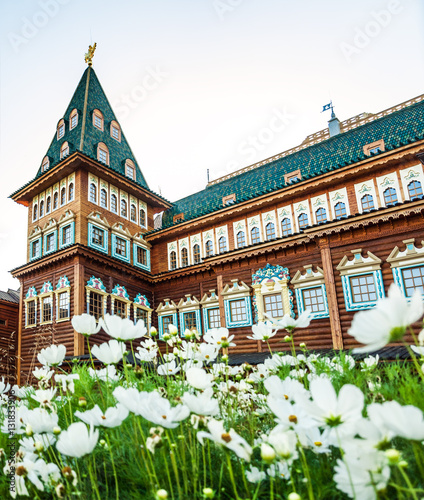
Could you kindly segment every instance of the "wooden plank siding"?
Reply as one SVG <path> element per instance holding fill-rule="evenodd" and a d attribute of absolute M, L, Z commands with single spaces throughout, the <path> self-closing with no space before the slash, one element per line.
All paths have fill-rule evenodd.
<path fill-rule="evenodd" d="M 16 358 L 18 330 L 18 324 L 19 304 L 5 300 L 0 300 L 0 377 L 5 377 L 7 382 L 12 383 L 17 383 L 15 378 L 17 362 Z"/>

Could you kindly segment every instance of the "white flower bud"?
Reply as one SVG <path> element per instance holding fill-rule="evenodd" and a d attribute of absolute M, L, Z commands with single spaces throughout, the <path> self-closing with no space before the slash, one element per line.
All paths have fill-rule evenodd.
<path fill-rule="evenodd" d="M 36 450 L 36 451 L 40 452 L 44 450 L 44 446 L 42 442 L 38 441 L 36 442 L 35 442 L 34 446 Z"/>
<path fill-rule="evenodd" d="M 296 492 L 293 492 L 289 494 L 287 498 L 289 499 L 287 500 L 301 500 L 300 494 L 299 496 Z"/>
<path fill-rule="evenodd" d="M 265 443 L 262 443 L 261 448 L 261 456 L 263 460 L 267 463 L 271 463 L 275 460 L 276 454 L 274 449 L 269 445 Z"/>
<path fill-rule="evenodd" d="M 385 451 L 386 458 L 388 459 L 389 464 L 393 465 L 398 463 L 400 459 L 401 455 L 401 454 L 398 450 L 394 449 L 389 449 Z"/>
<path fill-rule="evenodd" d="M 156 492 L 156 497 L 157 495 L 158 500 L 166 500 L 168 498 L 168 494 L 166 490 L 162 489 L 161 489 Z"/>

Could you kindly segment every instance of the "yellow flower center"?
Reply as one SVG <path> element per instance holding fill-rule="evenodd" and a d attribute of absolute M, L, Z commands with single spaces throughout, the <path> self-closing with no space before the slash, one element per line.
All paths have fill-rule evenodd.
<path fill-rule="evenodd" d="M 232 439 L 229 433 L 223 433 L 221 436 L 222 439 L 227 443 L 229 443 Z"/>

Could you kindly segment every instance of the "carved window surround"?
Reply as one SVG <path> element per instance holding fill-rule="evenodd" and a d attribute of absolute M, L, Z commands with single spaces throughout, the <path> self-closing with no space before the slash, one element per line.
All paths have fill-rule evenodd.
<path fill-rule="evenodd" d="M 387 259 L 391 266 L 394 279 L 394 281 L 401 289 L 405 296 L 410 297 L 411 295 L 407 293 L 403 271 L 407 269 L 416 269 L 424 266 L 424 241 L 421 241 L 421 249 L 415 245 L 415 238 L 407 239 L 402 241 L 405 246 L 405 250 L 401 251 L 398 246 L 395 247 Z"/>
<path fill-rule="evenodd" d="M 224 288 L 221 293 L 224 299 L 224 308 L 227 328 L 233 328 L 252 325 L 252 312 L 250 294 L 250 287 L 245 284 L 244 282 L 238 283 L 238 279 L 231 279 L 231 285 L 227 284 Z M 233 314 L 236 303 L 240 306 L 240 310 L 244 319 L 235 319 Z"/>
<path fill-rule="evenodd" d="M 185 299 L 181 299 L 178 305 L 180 326 L 181 336 L 184 337 L 185 323 L 185 315 L 188 313 L 195 313 L 196 330 L 200 333 L 202 332 L 200 310 L 200 303 L 196 297 L 191 297 L 191 294 L 186 294 Z"/>
<path fill-rule="evenodd" d="M 178 322 L 177 305 L 170 299 L 164 299 L 164 303 L 161 302 L 156 310 L 158 316 L 159 330 L 159 338 L 162 339 L 164 334 L 164 318 L 170 318 L 170 324 L 172 324 L 176 327 L 178 327 Z"/>
<path fill-rule="evenodd" d="M 212 328 L 215 326 L 210 326 L 210 311 L 213 310 L 218 311 L 218 317 L 219 315 L 219 301 L 218 297 L 215 292 L 215 289 L 209 290 L 210 296 L 206 292 L 200 302 L 202 306 L 203 318 L 203 322 L 206 333 Z M 221 326 L 221 323 L 219 319 L 219 326 Z"/>
<path fill-rule="evenodd" d="M 305 272 L 303 273 L 299 270 L 298 270 L 292 280 L 295 290 L 297 307 L 299 315 L 303 313 L 307 308 L 312 312 L 311 319 L 328 318 L 329 316 L 329 310 L 323 269 L 317 266 L 317 270 L 315 272 L 312 265 L 304 265 Z M 313 295 L 316 300 L 314 305 L 315 311 L 307 302 L 306 294 Z"/>
<path fill-rule="evenodd" d="M 136 323 L 137 314 L 137 310 L 140 310 L 146 313 L 147 317 L 147 323 L 145 325 L 148 333 L 149 333 L 151 324 L 151 317 L 153 309 L 150 306 L 150 304 L 145 295 L 138 293 L 134 300 L 133 306 L 134 312 L 134 323 Z"/>

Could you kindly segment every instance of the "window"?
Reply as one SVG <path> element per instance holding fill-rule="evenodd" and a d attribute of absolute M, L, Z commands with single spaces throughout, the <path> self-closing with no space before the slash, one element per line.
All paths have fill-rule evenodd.
<path fill-rule="evenodd" d="M 116 237 L 115 242 L 115 253 L 120 256 L 125 257 L 127 256 L 127 241 L 119 237 Z"/>
<path fill-rule="evenodd" d="M 205 244 L 206 253 L 206 257 L 214 256 L 213 255 L 213 244 L 211 240 L 207 240 Z"/>
<path fill-rule="evenodd" d="M 51 198 L 52 197 L 48 196 L 46 202 L 46 214 L 49 214 L 51 210 Z"/>
<path fill-rule="evenodd" d="M 43 199 L 40 203 L 40 217 L 41 219 L 44 215 L 44 201 Z"/>
<path fill-rule="evenodd" d="M 62 159 L 69 155 L 69 147 L 68 142 L 64 142 L 61 147 L 60 152 L 60 159 Z"/>
<path fill-rule="evenodd" d="M 78 113 L 76 109 L 75 109 L 71 112 L 70 117 L 70 130 L 74 129 L 77 126 L 78 122 Z"/>
<path fill-rule="evenodd" d="M 286 184 L 289 184 L 296 181 L 301 179 L 301 173 L 299 169 L 297 170 L 284 175 L 284 179 Z"/>
<path fill-rule="evenodd" d="M 127 204 L 126 200 L 122 199 L 121 200 L 121 216 L 126 218 L 127 216 Z"/>
<path fill-rule="evenodd" d="M 396 192 L 397 191 L 393 188 L 387 188 L 383 193 L 386 206 L 389 206 L 395 204 L 398 200 Z"/>
<path fill-rule="evenodd" d="M 373 154 L 376 154 L 385 151 L 385 147 L 384 140 L 380 140 L 372 143 L 368 144 L 363 147 L 363 151 L 365 155 L 370 156 Z"/>
<path fill-rule="evenodd" d="M 247 320 L 246 305 L 244 300 L 231 300 L 229 301 L 230 309 L 230 317 L 232 322 L 243 322 Z"/>
<path fill-rule="evenodd" d="M 93 125 L 100 130 L 104 131 L 103 130 L 103 114 L 97 109 L 93 111 Z"/>
<path fill-rule="evenodd" d="M 59 195 L 57 191 L 54 193 L 53 200 L 53 210 L 56 210 L 58 207 L 58 201 Z"/>
<path fill-rule="evenodd" d="M 46 236 L 46 244 L 45 253 L 51 252 L 55 250 L 55 239 L 56 233 L 52 233 Z"/>
<path fill-rule="evenodd" d="M 134 320 L 136 324 L 139 320 L 142 320 L 147 329 L 148 327 L 148 311 L 145 310 L 139 307 L 135 307 L 134 310 Z"/>
<path fill-rule="evenodd" d="M 188 266 L 188 252 L 186 248 L 183 248 L 181 251 L 181 263 L 182 267 L 184 267 Z"/>
<path fill-rule="evenodd" d="M 68 201 L 72 201 L 74 197 L 74 184 L 72 183 L 70 183 L 68 189 Z"/>
<path fill-rule="evenodd" d="M 291 223 L 291 222 L 289 218 L 284 218 L 281 222 L 281 226 L 282 236 L 287 236 L 292 234 Z"/>
<path fill-rule="evenodd" d="M 147 252 L 146 250 L 142 248 L 137 246 L 137 262 L 142 265 L 147 266 Z"/>
<path fill-rule="evenodd" d="M 95 184 L 93 183 L 90 184 L 89 195 L 89 201 L 93 203 L 97 203 L 97 188 Z"/>
<path fill-rule="evenodd" d="M 222 253 L 227 251 L 227 245 L 226 238 L 225 236 L 221 236 L 218 241 L 219 253 Z"/>
<path fill-rule="evenodd" d="M 173 318 L 172 314 L 168 316 L 164 316 L 160 319 L 162 319 L 162 323 L 163 333 L 169 333 L 169 325 L 172 324 Z"/>
<path fill-rule="evenodd" d="M 335 218 L 339 219 L 343 218 L 347 216 L 346 207 L 346 206 L 343 202 L 338 202 L 334 207 Z"/>
<path fill-rule="evenodd" d="M 267 240 L 271 240 L 276 238 L 275 227 L 274 223 L 270 222 L 266 225 L 266 238 Z"/>
<path fill-rule="evenodd" d="M 92 236 L 91 240 L 92 244 L 97 245 L 103 247 L 104 245 L 104 230 L 101 229 L 96 227 L 92 227 Z"/>
<path fill-rule="evenodd" d="M 70 307 L 69 294 L 68 290 L 63 292 L 58 293 L 58 318 L 59 320 L 64 319 L 68 319 L 70 316 Z"/>
<path fill-rule="evenodd" d="M 170 264 L 171 270 L 173 270 L 177 268 L 177 264 L 176 253 L 175 251 L 171 251 L 170 256 Z"/>
<path fill-rule="evenodd" d="M 200 250 L 200 246 L 197 244 L 196 243 L 193 247 L 193 256 L 194 264 L 196 264 L 200 263 L 201 259 Z"/>
<path fill-rule="evenodd" d="M 100 203 L 101 207 L 106 208 L 107 208 L 107 193 L 105 189 L 103 187 L 100 192 Z"/>
<path fill-rule="evenodd" d="M 62 187 L 61 192 L 61 206 L 63 206 L 66 202 L 66 191 L 65 187 Z"/>
<path fill-rule="evenodd" d="M 126 303 L 118 299 L 115 299 L 114 302 L 114 315 L 118 316 L 122 318 L 126 318 L 127 316 L 126 311 L 127 307 Z"/>
<path fill-rule="evenodd" d="M 44 172 L 47 170 L 48 170 L 49 166 L 49 159 L 50 158 L 46 157 L 43 159 L 41 171 Z"/>
<path fill-rule="evenodd" d="M 408 191 L 410 199 L 410 200 L 414 200 L 419 198 L 423 196 L 423 192 L 421 184 L 419 181 L 412 181 L 412 182 L 408 184 Z"/>
<path fill-rule="evenodd" d="M 176 223 L 184 221 L 184 213 L 179 213 L 181 214 L 177 214 L 173 216 L 173 222 Z"/>
<path fill-rule="evenodd" d="M 42 313 L 41 317 L 41 321 L 42 323 L 51 322 L 52 320 L 52 296 L 48 296 L 43 298 L 42 299 L 42 309 L 41 313 Z"/>
<path fill-rule="evenodd" d="M 207 310 L 208 324 L 209 329 L 215 328 L 219 328 L 221 327 L 221 323 L 220 314 L 219 308 L 211 308 Z"/>
<path fill-rule="evenodd" d="M 107 165 L 109 164 L 109 153 L 108 149 L 106 145 L 102 143 L 101 142 L 98 146 L 97 155 L 97 159 L 101 162 Z"/>
<path fill-rule="evenodd" d="M 96 292 L 90 291 L 89 294 L 89 308 L 88 306 L 89 311 L 88 311 L 90 315 L 94 316 L 97 320 L 101 317 L 103 316 L 103 296 L 100 294 Z"/>
<path fill-rule="evenodd" d="M 234 204 L 236 200 L 236 196 L 234 193 L 223 197 L 222 200 L 222 202 L 224 206 L 228 206 Z"/>
<path fill-rule="evenodd" d="M 115 121 L 112 121 L 110 127 L 110 133 L 111 137 L 118 141 L 121 141 L 121 132 L 119 124 Z"/>
<path fill-rule="evenodd" d="M 38 205 L 36 204 L 34 204 L 33 209 L 33 220 L 34 222 L 37 218 L 38 214 Z"/>
<path fill-rule="evenodd" d="M 377 296 L 376 291 L 374 278 L 373 274 L 365 274 L 360 276 L 353 276 L 349 278 L 350 285 L 352 296 L 353 302 L 357 303 L 373 301 L 377 300 Z"/>
<path fill-rule="evenodd" d="M 127 159 L 125 166 L 126 176 L 134 180 L 135 178 L 135 167 L 132 161 L 128 160 Z"/>
<path fill-rule="evenodd" d="M 146 227 L 146 213 L 144 209 L 140 209 L 139 216 L 140 214 L 140 226 L 142 227 Z"/>
<path fill-rule="evenodd" d="M 301 289 L 303 301 L 304 306 L 304 310 L 309 310 L 313 313 L 318 313 L 326 311 L 326 306 L 324 301 L 324 297 L 323 290 L 321 286 L 317 287 Z"/>
<path fill-rule="evenodd" d="M 407 297 L 412 297 L 415 291 L 415 290 L 419 290 L 424 295 L 424 265 L 419 266 L 415 267 L 401 269 L 402 276 L 404 285 L 405 293 Z"/>
<path fill-rule="evenodd" d="M 308 215 L 305 213 L 303 213 L 299 215 L 298 219 L 299 225 L 299 229 L 305 229 L 308 225 Z"/>
<path fill-rule="evenodd" d="M 325 223 L 327 220 L 326 210 L 322 207 L 315 211 L 316 217 L 316 221 L 318 224 L 323 223 Z"/>
<path fill-rule="evenodd" d="M 70 224 L 62 228 L 62 246 L 67 245 L 72 243 L 73 237 L 72 232 L 72 228 L 71 224 Z"/>
<path fill-rule="evenodd" d="M 253 227 L 251 230 L 251 240 L 252 244 L 255 244 L 260 242 L 260 235 L 259 228 L 257 227 Z"/>
<path fill-rule="evenodd" d="M 184 330 L 188 329 L 189 330 L 197 329 L 196 314 L 196 312 L 188 312 L 183 314 L 184 322 Z"/>
<path fill-rule="evenodd" d="M 115 194 L 112 194 L 111 197 L 111 211 L 115 213 L 117 213 L 117 198 Z"/>
<path fill-rule="evenodd" d="M 373 198 L 371 195 L 367 194 L 361 198 L 362 211 L 365 212 L 367 212 L 375 208 Z"/>
<path fill-rule="evenodd" d="M 282 301 L 282 296 L 280 292 L 276 294 L 270 294 L 264 296 L 264 305 L 265 313 L 269 316 L 274 318 L 280 318 L 284 316 L 283 306 Z"/>
<path fill-rule="evenodd" d="M 41 256 L 41 240 L 36 240 L 31 243 L 31 258 L 33 259 Z"/>
<path fill-rule="evenodd" d="M 242 248 L 245 246 L 246 246 L 245 232 L 243 231 L 239 231 L 236 236 L 237 242 L 237 248 Z"/>
<path fill-rule="evenodd" d="M 130 213 L 130 218 L 132 222 L 136 223 L 136 208 L 134 204 L 131 204 Z"/>
<path fill-rule="evenodd" d="M 64 136 L 65 130 L 65 125 L 64 120 L 60 120 L 58 125 L 57 128 L 57 138 L 58 140 L 62 138 Z"/>
<path fill-rule="evenodd" d="M 31 300 L 26 302 L 26 326 L 32 326 L 36 324 L 36 300 Z"/>

